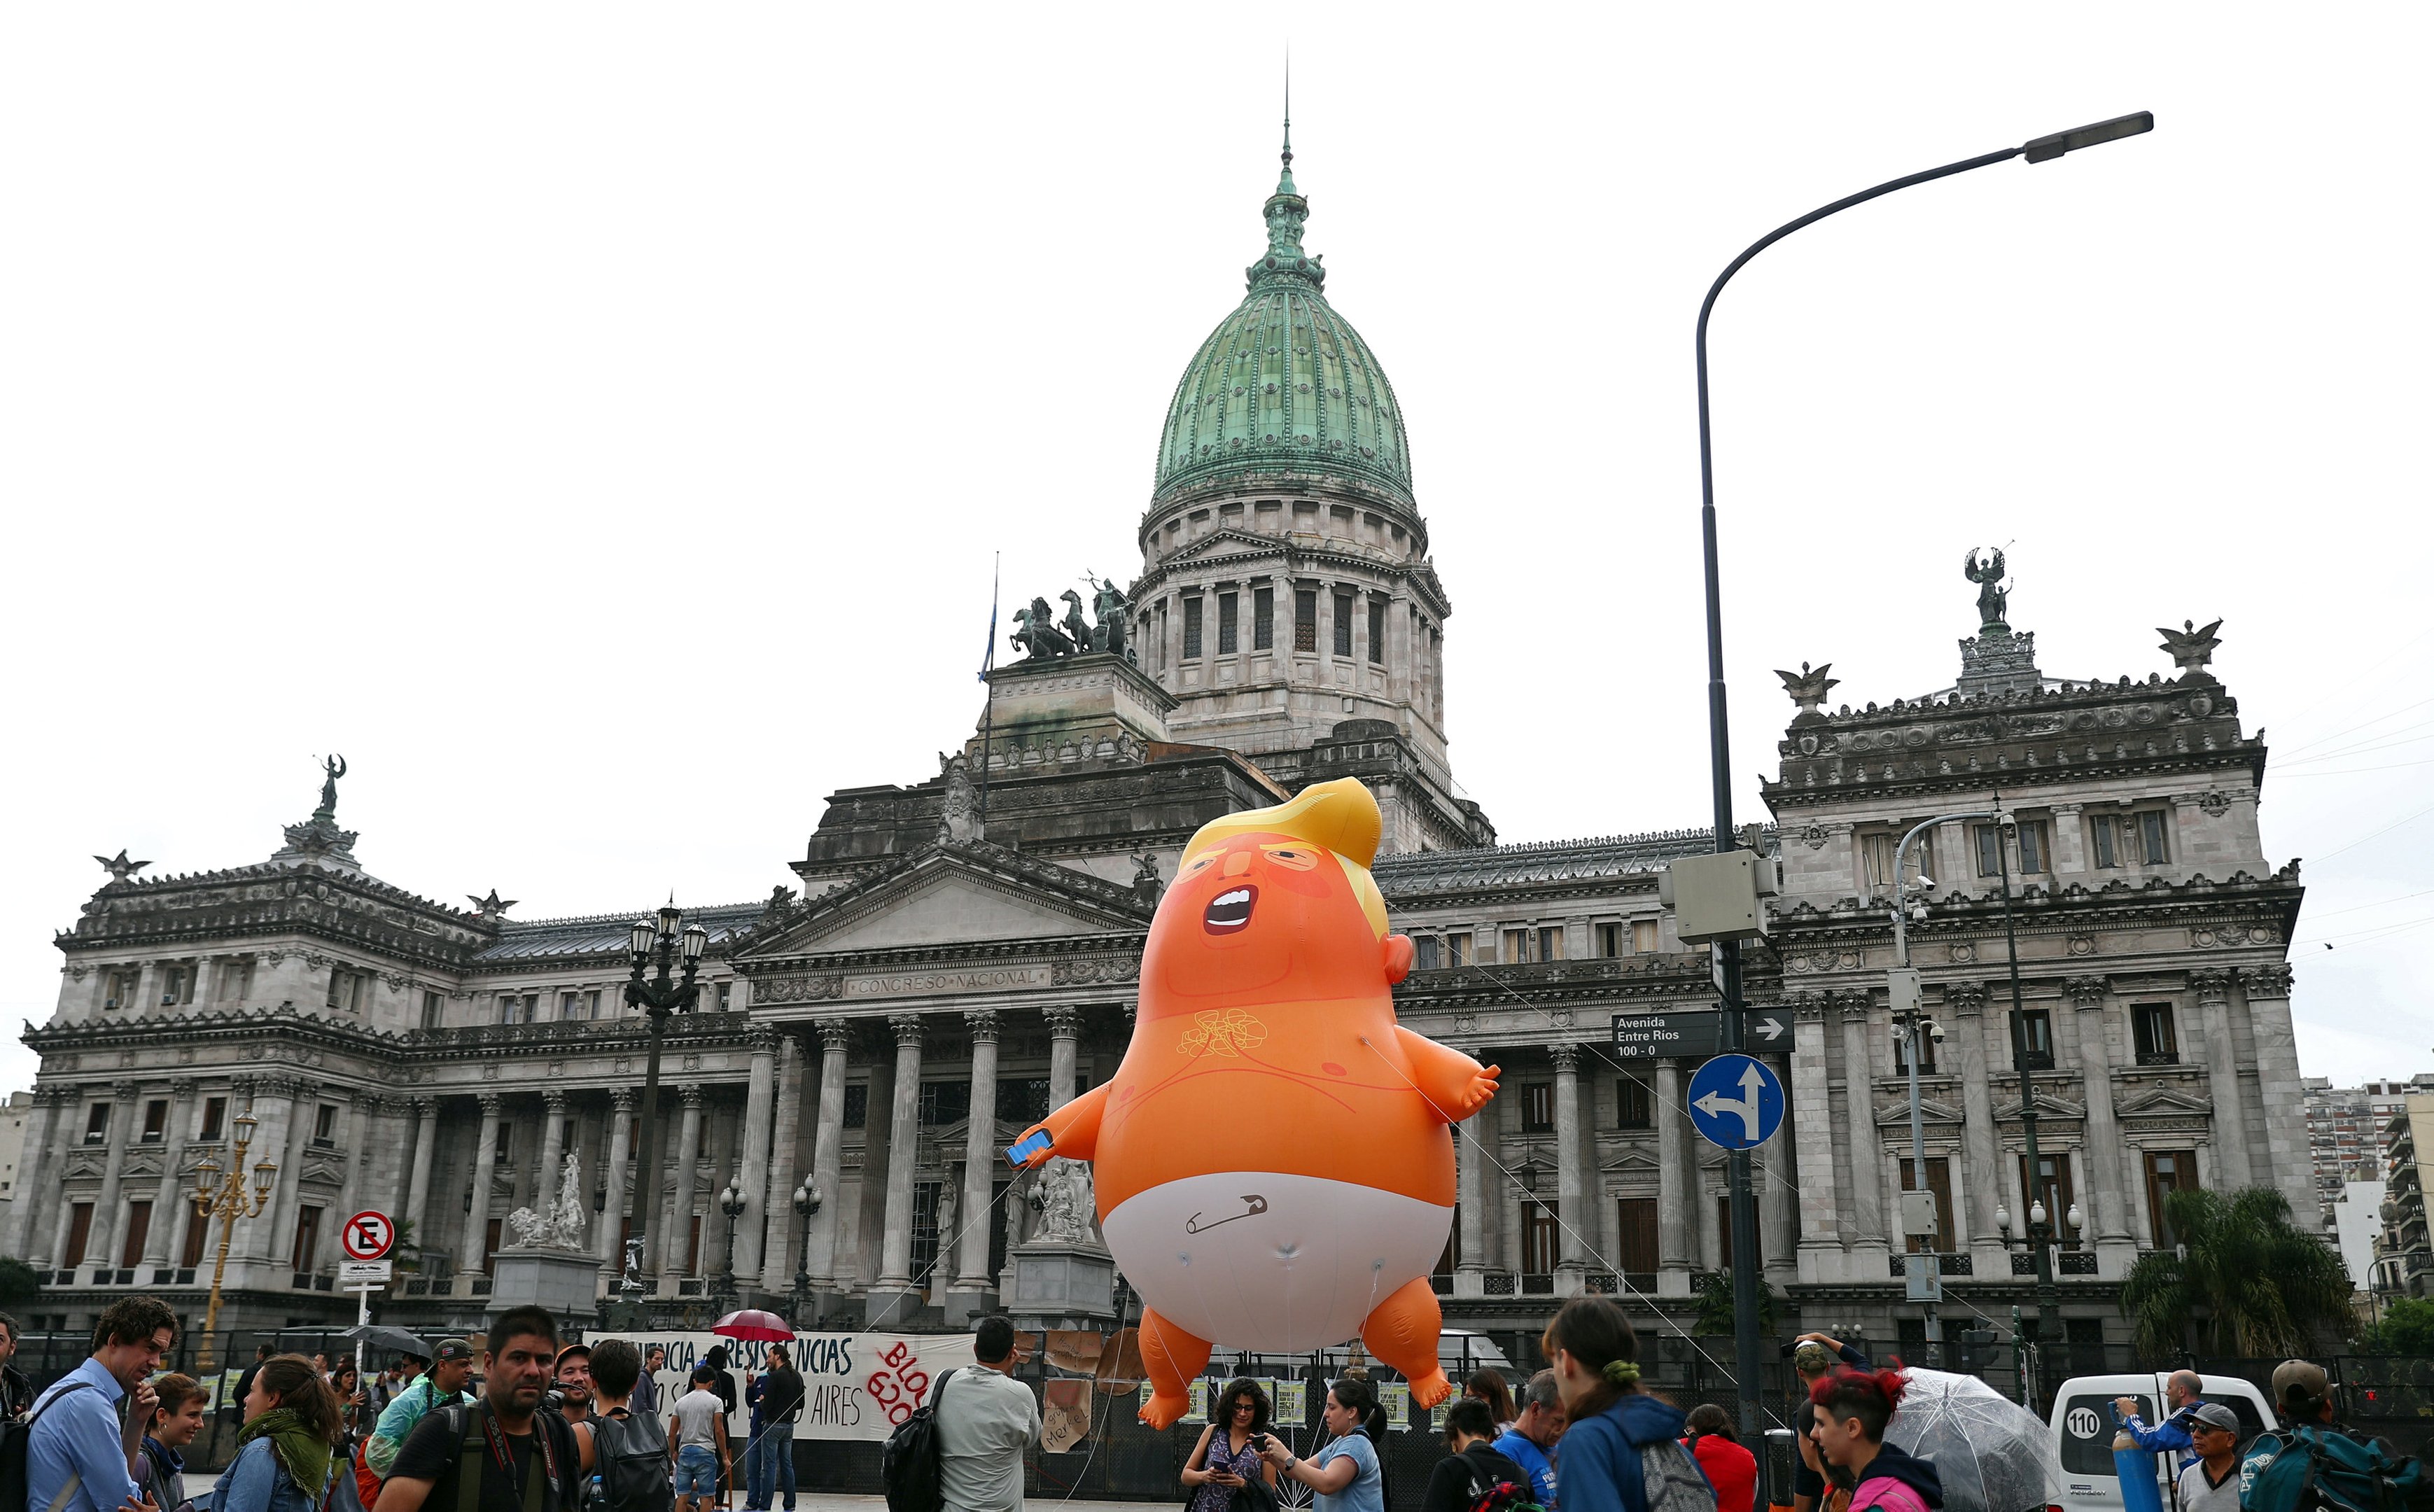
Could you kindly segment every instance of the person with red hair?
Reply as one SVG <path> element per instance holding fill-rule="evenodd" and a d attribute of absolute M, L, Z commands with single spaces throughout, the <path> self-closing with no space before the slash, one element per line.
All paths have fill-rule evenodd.
<path fill-rule="evenodd" d="M 1908 1384 L 1900 1369 L 1865 1371 L 1845 1367 L 1817 1381 L 1809 1393 L 1816 1411 L 1810 1434 L 1823 1459 L 1850 1474 L 1856 1486 L 1846 1512 L 1881 1508 L 1888 1512 L 1937 1512 L 1943 1505 L 1940 1480 L 1932 1464 L 1913 1457 L 1896 1446 L 1882 1442 L 1885 1430 Z"/>

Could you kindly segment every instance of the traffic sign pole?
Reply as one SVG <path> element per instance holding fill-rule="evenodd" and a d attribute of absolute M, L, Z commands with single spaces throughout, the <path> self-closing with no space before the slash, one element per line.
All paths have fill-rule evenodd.
<path fill-rule="evenodd" d="M 367 1209 L 349 1217 L 341 1232 L 341 1249 L 350 1261 L 361 1263 L 384 1263 L 396 1239 L 396 1224 L 386 1212 Z M 369 1280 L 354 1288 L 358 1296 L 358 1331 L 369 1326 L 369 1297 L 380 1288 Z M 361 1390 L 365 1359 L 365 1342 L 359 1332 L 355 1349 L 356 1381 Z"/>
<path fill-rule="evenodd" d="M 1728 1220 L 1733 1247 L 1733 1293 L 1740 1437 L 1743 1443 L 1759 1443 L 1761 1349 L 1759 1295 L 1760 1278 L 1757 1213 L 1747 1148 L 1727 1152 Z M 1725 939 L 1713 943 L 1715 971 L 1722 995 L 1719 1040 L 1725 1053 L 1740 1053 L 1743 1047 L 1744 1009 L 1739 940 Z M 1720 841 L 1726 828 L 1719 823 Z M 1723 713 L 1719 688 L 1718 713 Z"/>

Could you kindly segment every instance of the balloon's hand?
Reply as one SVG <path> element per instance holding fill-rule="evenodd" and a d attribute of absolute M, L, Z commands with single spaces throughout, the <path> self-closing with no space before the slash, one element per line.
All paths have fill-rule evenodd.
<path fill-rule="evenodd" d="M 1029 1127 L 1007 1151 L 1009 1161 L 1018 1170 L 1037 1169 L 1053 1157 L 1054 1152 L 1054 1137 L 1043 1123 Z"/>
<path fill-rule="evenodd" d="M 1489 1066 L 1472 1077 L 1462 1094 L 1459 1105 L 1460 1115 L 1466 1117 L 1484 1107 L 1496 1094 L 1500 1087 L 1500 1066 Z"/>

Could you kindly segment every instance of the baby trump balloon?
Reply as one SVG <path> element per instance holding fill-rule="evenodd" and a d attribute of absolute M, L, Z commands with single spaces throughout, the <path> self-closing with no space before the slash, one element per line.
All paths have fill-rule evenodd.
<path fill-rule="evenodd" d="M 1314 785 L 1284 805 L 1233 815 L 1206 825 L 1192 838 L 1148 933 L 1135 1032 L 1118 1074 L 1029 1129 L 1012 1151 L 1035 1167 L 1054 1156 L 1092 1161 L 1098 1211 L 1109 1249 L 1146 1306 L 1138 1337 L 1155 1393 L 1140 1416 L 1162 1429 L 1186 1412 L 1186 1384 L 1205 1368 L 1213 1347 L 1294 1353 L 1360 1338 L 1371 1353 L 1410 1379 L 1415 1402 L 1433 1407 L 1452 1393 L 1438 1361 L 1439 1306 L 1428 1280 L 1454 1216 L 1455 1161 L 1449 1127 L 1491 1100 L 1499 1071 L 1397 1026 L 1389 989 L 1411 970 L 1412 942 L 1389 932 L 1383 899 L 1369 870 L 1380 835 L 1380 813 L 1369 791 L 1351 779 Z"/>

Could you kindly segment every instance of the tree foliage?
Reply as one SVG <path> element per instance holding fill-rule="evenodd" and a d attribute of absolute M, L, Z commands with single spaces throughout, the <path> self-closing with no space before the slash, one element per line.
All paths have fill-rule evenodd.
<path fill-rule="evenodd" d="M 2400 1297 L 2384 1304 L 2379 1321 L 2361 1334 L 2357 1344 L 2361 1351 L 2370 1354 L 2434 1358 L 2434 1299 Z"/>
<path fill-rule="evenodd" d="M 16 1307 L 34 1300 L 40 1291 L 40 1283 L 33 1269 L 22 1261 L 11 1258 L 0 1258 L 0 1308 Z"/>
<path fill-rule="evenodd" d="M 2143 1358 L 2159 1363 L 2179 1356 L 2193 1331 L 2198 1352 L 2244 1357 L 2298 1356 L 2309 1351 L 2320 1330 L 2344 1337 L 2352 1325 L 2352 1284 L 2339 1255 L 2319 1237 L 2292 1224 L 2287 1200 L 2270 1188 L 2250 1188 L 2229 1195 L 2199 1189 L 2174 1193 L 2166 1199 L 2166 1216 L 2185 1253 L 2151 1251 L 2135 1263 L 2124 1283 L 2121 1304 L 2134 1324 L 2135 1344 Z"/>
<path fill-rule="evenodd" d="M 1695 1284 L 1696 1312 L 1692 1332 L 1701 1336 L 1729 1335 L 1735 1333 L 1734 1285 L 1731 1272 L 1708 1271 L 1697 1274 Z M 1758 1284 L 1759 1332 L 1764 1336 L 1772 1336 L 1776 1329 L 1775 1297 L 1772 1289 L 1761 1280 Z"/>

